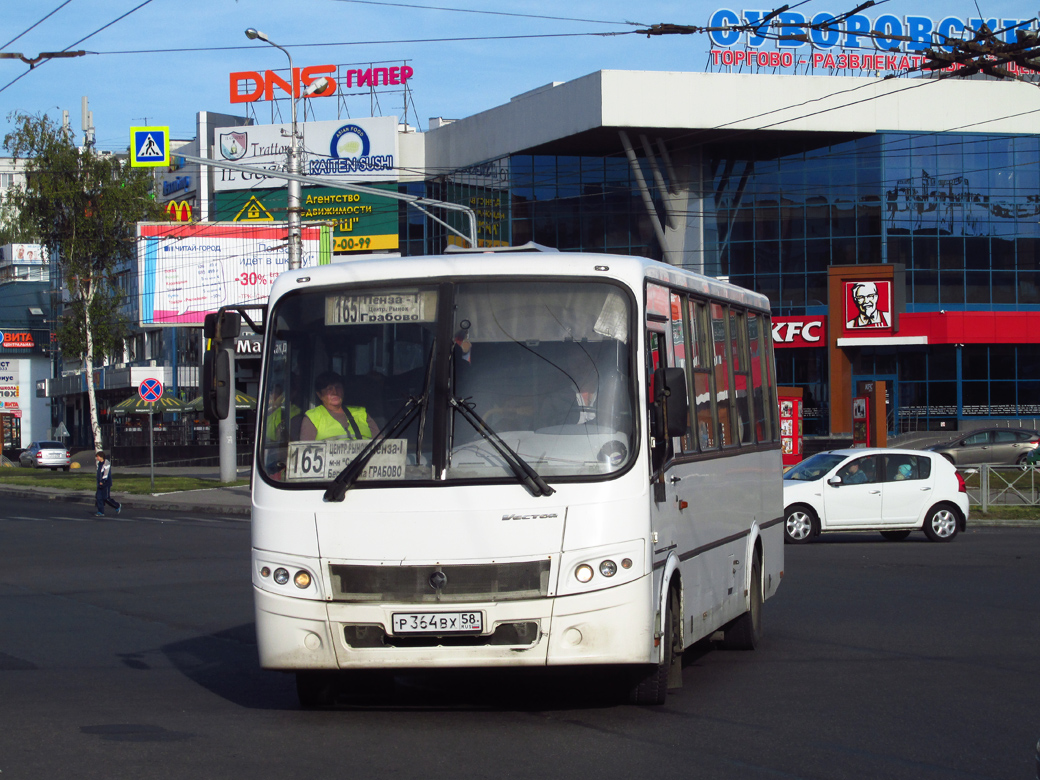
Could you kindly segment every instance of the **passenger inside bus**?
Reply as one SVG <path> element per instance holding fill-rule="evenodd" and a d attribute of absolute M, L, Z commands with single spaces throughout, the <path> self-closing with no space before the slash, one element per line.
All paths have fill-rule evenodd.
<path fill-rule="evenodd" d="M 340 375 L 327 370 L 317 376 L 314 386 L 320 404 L 305 413 L 301 422 L 299 439 L 303 441 L 312 441 L 338 437 L 344 437 L 352 439 L 370 439 L 379 432 L 378 426 L 365 407 L 345 405 L 344 380 Z"/>

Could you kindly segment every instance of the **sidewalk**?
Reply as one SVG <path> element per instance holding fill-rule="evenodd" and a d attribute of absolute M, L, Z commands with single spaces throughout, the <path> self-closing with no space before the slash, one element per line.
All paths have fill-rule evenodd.
<path fill-rule="evenodd" d="M 150 475 L 150 467 L 139 467 L 121 467 L 116 471 L 115 488 L 112 492 L 112 497 L 127 509 L 147 511 L 156 510 L 167 510 L 192 513 L 224 515 L 233 518 L 247 520 L 250 516 L 250 489 L 248 485 L 233 487 L 225 486 L 219 482 L 219 467 L 155 467 L 155 475 L 186 476 L 213 480 L 213 488 L 148 495 L 129 494 L 118 491 L 119 474 Z M 38 488 L 0 485 L 0 494 L 29 499 L 59 501 L 82 504 L 92 509 L 94 505 L 94 492 L 42 487 Z M 251 469 L 241 466 L 238 470 L 238 479 L 248 479 Z M 109 507 L 105 512 L 112 517 L 113 511 Z"/>
<path fill-rule="evenodd" d="M 129 509 L 148 510 L 169 510 L 192 513 L 221 515 L 246 520 L 250 517 L 251 499 L 249 486 L 228 487 L 221 484 L 219 467 L 170 467 L 156 466 L 155 475 L 187 476 L 214 481 L 212 488 L 147 495 L 121 493 L 118 489 L 112 491 L 113 498 Z M 47 488 L 30 488 L 0 484 L 0 495 L 11 495 L 21 498 L 51 500 L 79 503 L 91 508 L 95 505 L 93 492 Z M 1032 518 L 1005 519 L 982 516 L 977 506 L 973 506 L 967 528 L 996 527 L 1040 527 L 1040 516 Z M 117 470 L 115 484 L 118 488 L 118 474 L 150 475 L 150 467 L 138 467 L 122 467 Z M 238 479 L 248 479 L 250 471 L 249 467 L 238 467 Z"/>

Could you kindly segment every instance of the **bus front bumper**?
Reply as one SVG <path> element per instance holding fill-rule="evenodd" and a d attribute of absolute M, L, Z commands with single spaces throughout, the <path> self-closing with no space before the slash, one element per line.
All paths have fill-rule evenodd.
<path fill-rule="evenodd" d="M 344 604 L 289 598 L 254 587 L 256 627 L 261 666 L 267 669 L 293 670 L 308 669 L 499 667 L 608 664 L 639 664 L 656 662 L 651 575 L 626 584 L 583 594 L 533 600 L 442 605 L 434 610 L 427 605 L 379 604 Z M 477 636 L 393 635 L 389 628 L 394 613 L 481 611 L 486 632 Z"/>

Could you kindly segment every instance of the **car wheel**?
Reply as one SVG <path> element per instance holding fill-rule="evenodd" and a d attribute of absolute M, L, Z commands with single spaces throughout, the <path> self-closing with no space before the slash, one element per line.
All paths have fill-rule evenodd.
<path fill-rule="evenodd" d="M 892 541 L 902 541 L 909 537 L 911 532 L 908 530 L 891 530 L 889 531 L 881 531 L 881 535 L 887 540 Z"/>
<path fill-rule="evenodd" d="M 674 652 L 673 643 L 678 635 L 674 622 L 678 617 L 678 592 L 673 588 L 670 592 L 667 600 L 666 613 L 663 620 L 662 651 L 659 664 L 649 669 L 639 668 L 635 673 L 635 677 L 629 687 L 628 699 L 630 704 L 643 705 L 660 705 L 665 703 L 667 694 L 669 676 L 673 662 L 679 660 Z"/>
<path fill-rule="evenodd" d="M 925 534 L 932 542 L 948 542 L 956 536 L 960 519 L 958 510 L 950 504 L 938 504 L 930 509 L 926 517 L 923 528 Z"/>
<path fill-rule="evenodd" d="M 795 505 L 786 509 L 784 524 L 785 542 L 793 544 L 803 544 L 819 533 L 819 521 L 814 511 L 809 507 L 802 505 Z"/>
<path fill-rule="evenodd" d="M 725 630 L 724 634 L 723 647 L 733 650 L 754 650 L 761 640 L 762 634 L 762 604 L 761 579 L 761 564 L 757 554 L 752 565 L 749 599 L 749 610 L 732 622 Z"/>
<path fill-rule="evenodd" d="M 67 472 L 70 470 L 70 466 L 65 466 L 61 469 L 66 472 Z"/>
<path fill-rule="evenodd" d="M 944 459 L 945 458 L 950 464 L 956 466 L 956 463 L 954 458 L 950 455 L 946 453 L 940 453 Z"/>

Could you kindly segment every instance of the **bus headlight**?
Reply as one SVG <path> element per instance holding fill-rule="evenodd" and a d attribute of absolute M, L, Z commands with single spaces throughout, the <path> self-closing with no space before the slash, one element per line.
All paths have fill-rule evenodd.
<path fill-rule="evenodd" d="M 561 572 L 556 595 L 562 596 L 585 593 L 600 589 L 613 588 L 630 583 L 649 573 L 645 566 L 645 542 L 642 538 L 614 544 L 583 548 L 563 553 L 560 561 Z"/>
<path fill-rule="evenodd" d="M 286 584 L 289 580 L 289 573 L 287 569 L 280 567 L 275 569 L 273 578 L 276 583 L 280 585 Z"/>
<path fill-rule="evenodd" d="M 305 589 L 311 585 L 311 576 L 306 570 L 301 570 L 296 573 L 293 581 L 296 586 L 301 589 Z"/>

